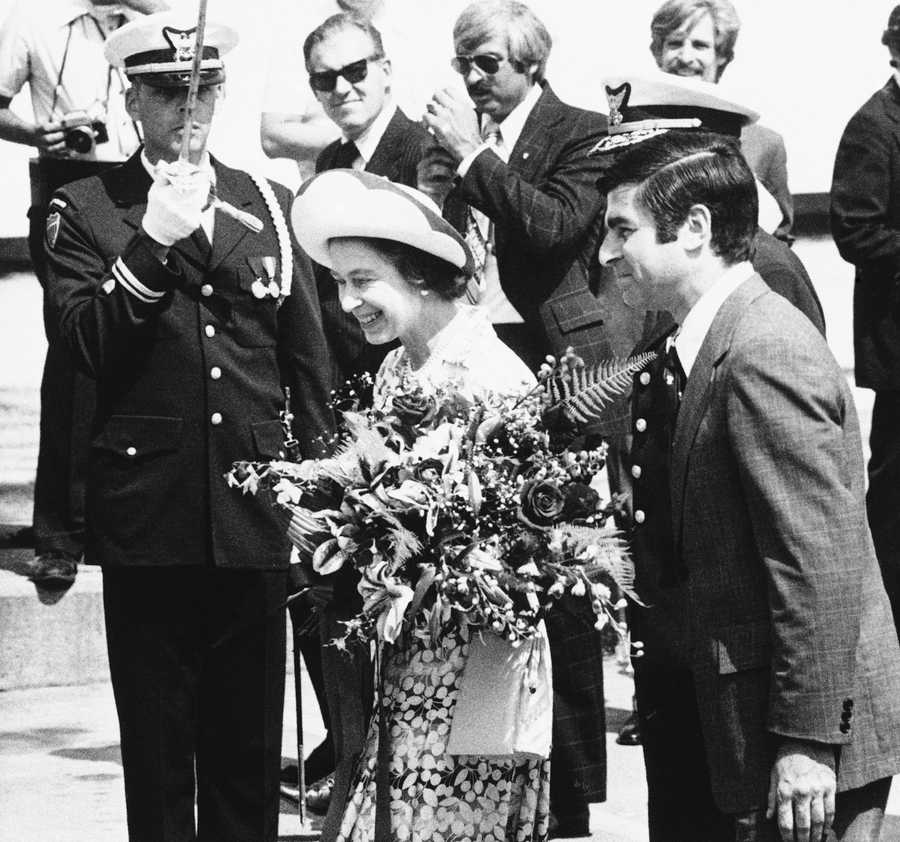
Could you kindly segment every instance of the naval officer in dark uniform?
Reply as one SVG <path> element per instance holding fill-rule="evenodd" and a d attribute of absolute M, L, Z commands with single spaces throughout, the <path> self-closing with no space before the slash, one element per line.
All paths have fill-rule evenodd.
<path fill-rule="evenodd" d="M 326 349 L 315 286 L 284 220 L 290 197 L 287 189 L 226 166 L 209 156 L 205 144 L 225 73 L 221 55 L 237 41 L 233 29 L 208 22 L 199 89 L 185 156 L 181 154 L 187 89 L 194 52 L 194 20 L 167 12 L 127 24 L 108 39 L 107 58 L 130 78 L 126 107 L 144 131 L 144 147 L 119 168 L 58 190 L 51 202 L 46 235 L 50 267 L 48 296 L 61 332 L 84 369 L 97 380 L 98 408 L 93 428 L 87 485 L 88 561 L 102 565 L 109 660 L 120 726 L 130 840 L 276 840 L 285 650 L 284 610 L 290 544 L 270 505 L 228 487 L 223 477 L 235 460 L 279 458 L 290 433 L 283 386 L 290 386 L 296 436 L 308 455 L 330 425 Z M 214 196 L 258 221 L 258 234 L 221 209 Z"/>

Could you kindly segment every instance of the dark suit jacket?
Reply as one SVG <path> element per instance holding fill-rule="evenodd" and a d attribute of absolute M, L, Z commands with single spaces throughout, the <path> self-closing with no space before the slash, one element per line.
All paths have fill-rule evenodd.
<path fill-rule="evenodd" d="M 562 103 L 546 83 L 506 164 L 491 150 L 485 150 L 475 158 L 463 179 L 449 195 L 484 212 L 495 224 L 495 246 L 501 285 L 510 302 L 522 316 L 529 331 L 529 362 L 539 361 L 546 353 L 559 353 L 561 343 L 574 344 L 580 332 L 595 332 L 603 310 L 586 287 L 589 262 L 595 255 L 603 226 L 602 211 L 604 200 L 596 185 L 601 169 L 601 156 L 587 156 L 607 128 L 604 116 Z"/>
<path fill-rule="evenodd" d="M 866 523 L 861 439 L 853 399 L 844 376 L 819 332 L 755 275 L 730 295 L 717 314 L 689 375 L 675 426 L 670 480 L 674 545 L 687 571 L 688 647 L 714 796 L 723 812 L 742 812 L 764 805 L 773 755 L 771 735 L 812 740 L 840 747 L 839 790 L 854 788 L 900 771 L 900 649 Z"/>
<path fill-rule="evenodd" d="M 367 344 L 355 318 L 342 311 L 338 298 L 336 286 L 327 269 L 315 263 L 315 269 L 325 331 L 332 353 L 336 381 L 341 382 L 348 377 L 368 371 L 374 375 L 385 355 L 395 344 L 376 346 Z M 397 107 L 371 159 L 365 167 L 366 171 L 383 176 L 395 182 L 413 187 L 417 185 L 417 167 L 432 139 L 422 126 L 411 120 Z M 316 162 L 316 173 L 334 168 L 337 152 L 341 145 L 341 139 L 332 143 L 321 152 Z"/>
<path fill-rule="evenodd" d="M 288 567 L 289 543 L 269 501 L 245 496 L 226 486 L 223 476 L 235 460 L 277 458 L 285 443 L 279 413 L 285 405 L 282 384 L 291 386 L 295 430 L 307 453 L 313 453 L 316 437 L 331 430 L 327 353 L 311 271 L 295 245 L 292 291 L 279 309 L 273 295 L 258 296 L 257 278 L 268 280 L 263 257 L 277 260 L 275 278 L 280 278 L 279 244 L 264 198 L 247 174 L 214 162 L 219 196 L 264 221 L 262 233 L 253 234 L 224 214 L 216 213 L 212 248 L 200 230 L 174 246 L 165 265 L 152 255 L 140 230 L 151 181 L 138 153 L 121 167 L 60 189 L 50 209 L 60 215 L 55 243 L 49 249 L 48 304 L 78 362 L 97 380 L 97 408 L 87 478 L 88 557 L 104 565 L 214 565 L 233 568 L 278 569 Z M 279 185 L 271 185 L 286 215 L 291 194 Z"/>
<path fill-rule="evenodd" d="M 843 258 L 857 267 L 854 293 L 854 336 L 856 381 L 859 386 L 894 390 L 900 388 L 900 229 L 900 89 L 892 78 L 856 112 L 847 125 L 839 145 L 834 167 L 831 195 L 831 226 L 835 242 Z"/>

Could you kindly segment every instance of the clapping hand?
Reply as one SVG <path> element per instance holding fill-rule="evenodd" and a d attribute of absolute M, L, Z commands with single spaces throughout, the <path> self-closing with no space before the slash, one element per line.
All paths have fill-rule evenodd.
<path fill-rule="evenodd" d="M 153 183 L 149 191 L 147 206 L 142 222 L 142 226 L 147 235 L 159 244 L 168 247 L 187 237 L 200 226 L 203 211 L 210 201 L 211 186 L 210 173 L 184 161 L 179 160 L 171 163 L 160 161 L 157 165 Z"/>
<path fill-rule="evenodd" d="M 452 156 L 439 144 L 434 144 L 427 149 L 417 168 L 417 188 L 434 200 L 438 207 L 442 207 L 446 198 L 453 186 L 457 174 L 456 169 L 456 164 Z"/>
<path fill-rule="evenodd" d="M 478 118 L 471 101 L 462 94 L 446 87 L 436 92 L 427 106 L 422 118 L 422 124 L 451 156 L 456 164 L 483 144 L 478 123 Z"/>
<path fill-rule="evenodd" d="M 834 748 L 828 745 L 796 740 L 785 740 L 779 748 L 771 773 L 766 817 L 770 819 L 776 817 L 781 839 L 787 842 L 821 842 L 834 820 L 835 812 L 836 784 Z"/>

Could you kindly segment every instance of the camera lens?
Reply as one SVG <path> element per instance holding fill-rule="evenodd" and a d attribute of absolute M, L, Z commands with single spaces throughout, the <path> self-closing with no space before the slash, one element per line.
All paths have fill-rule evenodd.
<path fill-rule="evenodd" d="M 94 133 L 90 128 L 82 126 L 69 129 L 66 133 L 65 138 L 65 145 L 70 149 L 76 152 L 83 154 L 90 152 L 94 145 Z"/>

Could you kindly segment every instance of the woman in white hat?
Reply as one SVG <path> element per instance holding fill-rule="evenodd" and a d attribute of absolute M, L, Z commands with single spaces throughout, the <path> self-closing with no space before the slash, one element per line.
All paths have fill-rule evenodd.
<path fill-rule="evenodd" d="M 424 194 L 358 170 L 330 170 L 307 182 L 293 205 L 292 220 L 298 241 L 311 257 L 332 270 L 344 311 L 357 319 L 368 342 L 380 344 L 399 339 L 401 346 L 389 353 L 376 376 L 375 406 L 388 406 L 393 396 L 417 385 L 427 392 L 446 384 L 473 397 L 522 394 L 533 387 L 535 378 L 522 361 L 498 339 L 486 314 L 479 308 L 461 303 L 474 263 L 463 238 L 441 217 L 436 205 Z M 344 805 L 337 786 L 322 839 L 369 840 L 376 836 L 376 814 L 389 817 L 390 827 L 377 830 L 392 839 L 464 838 L 471 841 L 546 838 L 549 802 L 549 762 L 508 758 L 453 758 L 444 751 L 468 648 L 454 634 L 437 641 L 411 634 L 400 638 L 382 667 L 385 697 L 375 708 L 386 715 L 384 728 L 375 716 Z M 389 796 L 378 792 L 377 778 L 387 759 Z M 332 819 L 339 828 L 335 837 L 330 834 Z M 412 773 L 416 786 L 404 783 Z M 378 748 L 380 735 L 388 742 Z"/>

